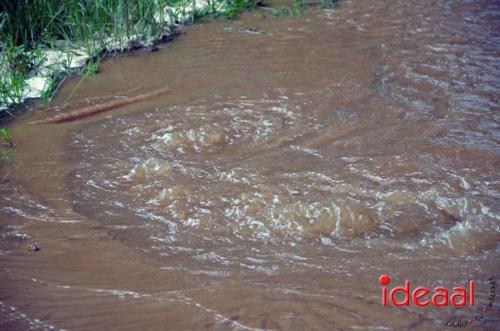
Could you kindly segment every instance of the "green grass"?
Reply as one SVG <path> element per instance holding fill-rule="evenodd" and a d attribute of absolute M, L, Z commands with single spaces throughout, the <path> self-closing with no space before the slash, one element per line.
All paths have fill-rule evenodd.
<path fill-rule="evenodd" d="M 272 15 L 277 17 L 282 16 L 292 16 L 293 14 L 293 10 L 290 8 L 286 6 L 280 6 L 282 7 L 272 8 Z"/>
<path fill-rule="evenodd" d="M 0 129 L 0 161 L 5 161 L 9 159 L 14 153 L 13 147 L 16 145 L 14 143 L 10 136 L 9 131 L 7 127 L 3 127 L 5 128 Z"/>
<path fill-rule="evenodd" d="M 9 147 L 13 147 L 14 145 L 13 141 L 10 136 L 9 131 L 7 127 L 3 127 L 5 128 L 0 129 L 0 143 Z"/>
<path fill-rule="evenodd" d="M 207 16 L 217 16 L 235 20 L 241 12 L 256 6 L 262 0 L 207 0 L 208 5 L 202 9 L 195 9 L 196 2 L 202 0 L 0 0 L 0 105 L 10 105 L 10 109 L 0 109 L 0 116 L 11 113 L 21 102 L 31 70 L 45 61 L 43 49 L 82 49 L 91 56 L 86 67 L 80 70 L 84 78 L 97 71 L 101 60 L 109 52 L 110 38 L 116 43 L 126 46 L 132 36 L 142 35 L 148 42 L 155 42 L 167 32 L 172 32 L 173 26 L 166 23 L 166 19 L 170 22 L 180 23 L 180 16 L 184 23 L 193 23 Z M 335 7 L 339 0 L 318 0 L 314 3 L 297 0 L 292 0 L 289 7 L 271 8 L 273 16 L 288 16 L 301 15 L 304 7 L 314 4 L 323 8 Z M 66 68 L 57 70 L 51 74 L 51 79 L 42 96 L 45 101 L 50 100 L 61 78 L 70 73 L 71 53 L 67 51 L 68 56 Z M 126 51 L 126 47 L 117 47 L 121 51 Z"/>
<path fill-rule="evenodd" d="M 240 13 L 245 10 L 251 8 L 255 7 L 258 2 L 257 0 L 235 0 L 228 2 L 228 3 L 223 14 L 226 18 L 233 19 L 237 18 Z"/>
<path fill-rule="evenodd" d="M 141 34 L 153 37 L 159 37 L 165 31 L 164 16 L 174 15 L 173 11 L 165 8 L 172 8 L 181 12 L 188 10 L 196 4 L 196 0 L 0 0 L 0 40 L 11 40 L 14 45 L 34 49 L 40 43 L 48 44 L 55 40 L 69 40 L 92 47 L 111 35 L 118 37 L 128 37 L 135 34 Z M 194 21 L 197 16 L 213 14 L 222 10 L 222 14 L 232 18 L 236 17 L 241 11 L 256 4 L 251 0 L 209 0 L 207 8 L 201 12 L 195 10 L 192 16 Z"/>
<path fill-rule="evenodd" d="M 300 16 L 303 14 L 303 10 L 308 7 L 318 7 L 322 9 L 335 9 L 339 4 L 341 0 L 320 0 L 312 2 L 308 2 L 304 0 L 293 0 L 293 4 L 289 6 L 283 6 L 271 8 L 271 12 L 273 16 Z"/>
<path fill-rule="evenodd" d="M 62 39 L 75 41 L 92 43 L 97 38 L 111 35 L 130 35 L 136 33 L 142 33 L 153 36 L 161 32 L 164 27 L 163 22 L 158 20 L 158 15 L 163 15 L 163 9 L 174 4 L 187 7 L 190 3 L 180 0 L 48 0 L 0 0 L 1 15 L 0 26 L 2 40 L 6 37 L 12 38 L 13 42 L 18 46 L 33 48 L 40 42 Z"/>
<path fill-rule="evenodd" d="M 208 15 L 223 16 L 232 19 L 236 18 L 242 11 L 255 5 L 254 0 L 208 0 L 208 6 L 200 10 L 195 8 L 196 0 L 0 0 L 0 104 L 13 104 L 13 108 L 22 102 L 21 97 L 29 71 L 44 59 L 40 49 L 48 48 L 60 48 L 61 41 L 73 48 L 85 49 L 91 56 L 88 66 L 84 73 L 97 71 L 100 60 L 106 53 L 111 36 L 115 42 L 123 41 L 123 46 L 133 35 L 141 35 L 151 41 L 156 41 L 173 27 L 165 22 L 166 18 L 173 23 L 179 23 L 180 17 L 187 18 L 181 14 L 191 11 L 191 16 L 187 23 L 196 21 Z M 56 73 L 44 97 L 49 99 L 63 73 Z M 0 110 L 0 115 L 10 111 Z"/>

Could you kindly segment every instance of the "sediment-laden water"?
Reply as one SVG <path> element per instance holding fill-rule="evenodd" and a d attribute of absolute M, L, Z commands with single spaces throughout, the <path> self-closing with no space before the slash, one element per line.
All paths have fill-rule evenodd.
<path fill-rule="evenodd" d="M 162 45 L 158 53 L 137 53 L 104 62 L 100 74 L 82 83 L 66 107 L 62 106 L 78 84 L 78 77 L 65 84 L 49 109 L 36 105 L 12 127 L 17 145 L 12 164 L 3 166 L 0 187 L 0 329 L 76 329 L 81 330 L 238 329 L 324 330 L 371 329 L 418 330 L 445 329 L 445 322 L 476 317 L 489 301 L 488 277 L 499 277 L 500 159 L 499 99 L 500 91 L 500 4 L 495 1 L 394 1 L 344 1 L 337 10 L 310 9 L 298 17 L 275 17 L 265 8 L 244 15 L 240 20 L 208 22 L 188 28 L 176 41 Z M 416 286 L 465 286 L 471 278 L 476 281 L 476 307 L 382 307 L 378 276 L 390 273 L 395 287 L 408 279 Z M 119 107 L 59 124 L 29 124 L 79 109 L 105 109 L 110 103 Z M 470 328 L 490 330 L 498 328 L 497 304 Z M 26 246 L 38 243 L 42 250 L 33 252 Z"/>

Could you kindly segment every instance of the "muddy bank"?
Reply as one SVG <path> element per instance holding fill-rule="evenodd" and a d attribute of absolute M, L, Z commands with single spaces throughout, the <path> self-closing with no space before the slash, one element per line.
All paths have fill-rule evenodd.
<path fill-rule="evenodd" d="M 490 276 L 499 277 L 498 261 L 499 179 L 498 101 L 500 65 L 497 52 L 498 5 L 489 1 L 347 1 L 335 11 L 314 9 L 299 17 L 274 17 L 267 9 L 245 14 L 239 22 L 213 22 L 189 27 L 185 35 L 150 54 L 138 53 L 102 63 L 102 73 L 80 85 L 68 110 L 63 110 L 63 102 L 79 81 L 67 81 L 48 110 L 35 106 L 13 125 L 13 137 L 18 144 L 11 168 L 3 167 L 0 188 L 0 278 L 0 309 L 4 328 L 111 329 L 232 329 L 333 330 L 356 329 L 442 330 L 449 320 L 474 318 L 488 301 Z M 474 279 L 477 307 L 382 307 L 379 275 L 386 273 L 392 277 L 391 288 L 411 279 L 412 285 L 453 288 Z M 63 123 L 31 124 L 82 109 L 106 109 L 116 102 L 120 107 Z M 483 319 L 469 329 L 495 330 L 499 322 L 494 310 L 485 310 Z M 36 242 L 42 248 L 36 252 L 27 248 Z M 138 96 L 151 95 L 168 87 L 168 92 L 144 98 Z"/>
<path fill-rule="evenodd" d="M 142 4 L 112 3 L 88 5 L 87 12 L 76 3 L 61 4 L 56 2 L 52 3 L 37 3 L 30 5 L 17 2 L 2 9 L 2 23 L 0 47 L 0 116 L 11 114 L 18 106 L 27 100 L 39 98 L 50 100 L 61 80 L 78 72 L 85 76 L 96 71 L 102 57 L 136 49 L 157 50 L 155 44 L 173 39 L 179 32 L 181 26 L 191 24 L 205 16 L 226 16 L 235 18 L 238 13 L 249 7 L 254 7 L 252 3 L 244 1 L 237 3 L 222 1 L 189 0 L 172 3 L 159 1 L 152 3 L 144 0 Z M 51 22 L 46 22 L 47 26 L 36 26 L 46 21 L 44 16 L 51 16 L 51 20 L 59 23 L 59 30 L 55 36 Z M 72 25 L 85 25 L 92 26 L 94 30 L 92 34 L 85 30 L 65 30 Z M 19 38 L 18 34 L 36 39 L 24 40 L 24 44 L 12 44 L 14 39 Z M 9 26 L 15 19 L 20 26 L 10 31 Z M 19 16 L 30 16 L 30 21 L 26 22 Z M 40 30 L 44 31 L 45 36 L 36 38 Z M 73 17 L 76 21 L 68 20 L 65 16 Z M 106 24 L 101 20 L 113 19 Z M 109 25 L 114 25 L 115 29 L 109 30 Z M 105 18 L 111 13 L 112 18 Z"/>

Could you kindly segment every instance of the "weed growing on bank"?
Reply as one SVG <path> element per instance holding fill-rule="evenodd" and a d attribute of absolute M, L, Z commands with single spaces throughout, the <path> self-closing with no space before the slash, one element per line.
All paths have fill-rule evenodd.
<path fill-rule="evenodd" d="M 10 136 L 9 131 L 7 127 L 5 127 L 0 129 L 0 161 L 5 161 L 9 159 L 13 154 L 14 153 L 13 148 L 15 145 L 13 141 Z"/>
<path fill-rule="evenodd" d="M 7 127 L 0 129 L 0 144 L 1 142 L 3 146 L 4 145 L 8 147 L 13 147 L 14 145 L 13 141 L 10 136 L 9 131 Z"/>
<path fill-rule="evenodd" d="M 236 19 L 241 12 L 259 6 L 265 6 L 262 0 L 19 0 L 0 0 L 0 117 L 6 114 L 11 114 L 26 98 L 41 98 L 48 103 L 64 77 L 77 71 L 85 78 L 97 71 L 101 60 L 104 56 L 140 47 L 151 47 L 156 42 L 175 34 L 175 29 L 178 24 L 190 24 L 208 16 L 224 17 L 230 19 Z M 299 16 L 306 6 L 316 6 L 322 8 L 334 8 L 340 0 L 321 0 L 310 2 L 303 0 L 291 0 L 290 5 L 276 8 L 269 8 L 274 16 Z"/>
<path fill-rule="evenodd" d="M 39 97 L 50 99 L 61 78 L 82 66 L 74 63 L 74 53 L 87 55 L 82 61 L 86 64 L 85 73 L 97 71 L 100 59 L 110 53 L 125 51 L 130 48 L 151 46 L 155 42 L 173 33 L 176 25 L 183 23 L 192 23 L 206 16 L 219 16 L 234 19 L 244 10 L 255 6 L 255 0 L 29 0 L 0 0 L 0 115 L 8 114 L 27 97 Z M 31 92 L 28 85 L 38 83 L 37 91 Z M 45 63 L 50 69 L 36 70 Z M 59 53 L 48 53 L 47 50 L 59 50 Z M 40 77 L 49 77 L 42 81 Z"/>
<path fill-rule="evenodd" d="M 334 9 L 339 5 L 340 0 L 322 0 L 310 2 L 303 0 L 293 0 L 293 4 L 289 6 L 282 6 L 271 8 L 271 12 L 273 16 L 299 16 L 303 14 L 303 10 L 308 7 L 318 7 L 322 9 Z"/>

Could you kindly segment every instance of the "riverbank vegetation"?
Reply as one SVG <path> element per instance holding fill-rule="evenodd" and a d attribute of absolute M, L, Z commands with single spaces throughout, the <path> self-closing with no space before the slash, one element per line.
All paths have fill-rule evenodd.
<path fill-rule="evenodd" d="M 152 47 L 157 41 L 174 36 L 176 25 L 192 23 L 203 17 L 216 16 L 236 18 L 241 11 L 255 6 L 257 0 L 29 0 L 0 0 L 0 115 L 8 114 L 26 98 L 35 97 L 50 98 L 62 75 L 81 69 L 87 74 L 97 70 L 100 59 L 106 55 L 139 47 Z"/>
<path fill-rule="evenodd" d="M 49 101 L 62 78 L 77 71 L 85 78 L 97 71 L 101 60 L 104 56 L 137 48 L 153 49 L 155 43 L 173 37 L 176 32 L 176 27 L 181 24 L 190 24 L 208 16 L 212 16 L 234 19 L 243 11 L 258 5 L 267 5 L 261 0 L 29 0 L 0 0 L 0 117 L 13 112 L 27 98 L 40 98 Z M 274 16 L 301 15 L 302 8 L 314 5 L 323 8 L 335 6 L 339 0 L 321 0 L 313 2 L 302 0 L 291 0 L 289 6 L 285 6 L 269 8 Z"/>
<path fill-rule="evenodd" d="M 4 128 L 0 129 L 0 161 L 8 160 L 13 153 L 13 148 L 15 145 L 10 135 L 8 128 Z"/>

